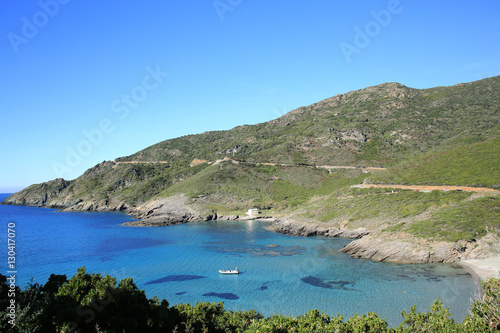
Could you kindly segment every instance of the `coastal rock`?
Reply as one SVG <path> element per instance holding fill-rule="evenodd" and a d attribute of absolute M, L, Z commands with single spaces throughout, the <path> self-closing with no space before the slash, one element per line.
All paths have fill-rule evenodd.
<path fill-rule="evenodd" d="M 97 201 L 81 200 L 76 201 L 74 200 L 65 200 L 57 202 L 56 203 L 58 207 L 67 207 L 62 210 L 65 211 L 102 211 L 100 212 L 109 211 L 126 211 L 130 208 L 127 204 L 119 200 L 112 198 L 105 198 L 107 199 L 95 200 Z"/>
<path fill-rule="evenodd" d="M 379 262 L 388 262 L 404 264 L 427 263 L 445 263 L 454 262 L 467 259 L 479 259 L 486 258 L 498 252 L 500 246 L 498 237 L 494 234 L 489 234 L 476 242 L 472 242 L 460 241 L 456 243 L 448 242 L 428 241 L 411 237 L 406 237 L 399 235 L 397 239 L 383 239 L 369 236 L 353 241 L 342 248 L 341 251 L 350 255 L 355 258 L 360 258 L 369 259 Z"/>
<path fill-rule="evenodd" d="M 194 204 L 190 203 L 190 200 L 184 195 L 177 195 L 171 197 L 151 200 L 136 208 L 131 211 L 133 217 L 141 220 L 124 223 L 124 225 L 133 226 L 164 226 L 182 223 L 186 223 L 196 221 L 202 221 L 214 219 L 214 214 L 208 214 Z"/>
<path fill-rule="evenodd" d="M 239 216 L 235 215 L 221 215 L 217 216 L 216 220 L 225 221 L 233 221 L 239 219 Z"/>
<path fill-rule="evenodd" d="M 350 255 L 355 258 L 364 258 L 379 262 L 387 262 L 407 264 L 414 263 L 454 262 L 455 258 L 445 249 L 441 249 L 437 252 L 433 252 L 420 248 L 413 243 L 401 241 L 383 241 L 378 239 L 363 238 L 352 242 L 342 248 L 341 251 Z"/>
<path fill-rule="evenodd" d="M 359 228 L 354 230 L 350 230 L 341 228 L 327 228 L 317 224 L 304 223 L 287 221 L 287 220 L 278 219 L 270 226 L 267 228 L 270 230 L 281 233 L 297 236 L 309 236 L 320 235 L 330 237 L 356 238 L 360 238 L 364 236 L 370 234 L 368 230 L 364 228 Z"/>
<path fill-rule="evenodd" d="M 330 228 L 325 235 L 326 236 L 332 237 L 353 238 L 361 238 L 369 234 L 370 233 L 367 229 L 363 228 L 359 228 L 352 230 L 345 229 L 339 228 Z"/>

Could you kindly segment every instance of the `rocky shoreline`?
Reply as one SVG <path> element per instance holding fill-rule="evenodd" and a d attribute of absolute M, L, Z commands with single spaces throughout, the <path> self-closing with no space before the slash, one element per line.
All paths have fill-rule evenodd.
<path fill-rule="evenodd" d="M 266 228 L 272 231 L 295 236 L 314 236 L 316 235 L 330 237 L 355 238 L 360 238 L 369 234 L 368 230 L 364 228 L 359 228 L 354 230 L 350 230 L 336 227 L 332 227 L 326 228 L 318 224 L 313 225 L 308 223 L 292 222 L 282 219 L 278 219 L 270 226 Z"/>
<path fill-rule="evenodd" d="M 387 262 L 401 264 L 444 263 L 461 262 L 465 260 L 470 261 L 474 259 L 483 259 L 491 257 L 493 253 L 500 253 L 500 243 L 496 234 L 489 234 L 481 239 L 474 242 L 459 241 L 455 243 L 447 242 L 429 241 L 406 234 L 401 233 L 385 235 L 362 228 L 352 230 L 336 227 L 324 227 L 319 224 L 315 224 L 283 220 L 277 219 L 268 229 L 272 231 L 297 236 L 312 236 L 317 235 L 329 237 L 337 237 L 350 238 L 354 240 L 340 250 L 356 259 L 368 259 L 378 262 Z"/>
<path fill-rule="evenodd" d="M 490 234 L 475 242 L 460 241 L 456 243 L 444 242 L 431 242 L 405 234 L 398 233 L 386 235 L 363 228 L 359 228 L 351 230 L 339 227 L 327 226 L 323 224 L 297 221 L 269 217 L 268 221 L 273 222 L 267 229 L 275 232 L 297 236 L 317 236 L 352 238 L 352 241 L 340 250 L 355 258 L 362 258 L 380 262 L 388 262 L 402 264 L 431 263 L 448 263 L 474 259 L 484 259 L 490 257 L 495 253 L 500 253 L 500 241 L 496 235 Z M 123 224 L 130 226 L 163 226 L 200 221 L 218 220 L 223 221 L 257 219 L 232 215 L 219 215 L 215 212 L 209 212 L 203 207 L 182 194 L 165 198 L 151 200 L 137 207 L 128 207 L 125 203 L 110 199 L 105 199 L 98 201 L 74 201 L 58 198 L 56 189 L 51 195 L 41 197 L 30 196 L 28 191 L 22 191 L 10 197 L 1 204 L 26 205 L 60 209 L 64 211 L 123 211 L 132 216 L 135 220 Z M 54 180 L 55 189 L 66 186 L 63 180 Z"/>
<path fill-rule="evenodd" d="M 341 248 L 341 251 L 350 255 L 355 258 L 361 258 L 368 259 L 379 262 L 388 262 L 401 264 L 444 263 L 460 262 L 466 260 L 488 258 L 499 252 L 500 243 L 496 234 L 489 234 L 482 238 L 473 242 L 459 241 L 454 243 L 450 242 L 429 241 L 406 234 L 376 235 L 373 234 L 354 241 Z"/>

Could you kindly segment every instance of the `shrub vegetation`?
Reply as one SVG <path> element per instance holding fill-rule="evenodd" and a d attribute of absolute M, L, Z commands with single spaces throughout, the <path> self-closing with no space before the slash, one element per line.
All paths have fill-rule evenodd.
<path fill-rule="evenodd" d="M 78 269 L 77 273 L 69 280 L 63 275 L 52 274 L 45 285 L 31 283 L 23 290 L 15 287 L 17 307 L 15 322 L 16 326 L 9 324 L 10 317 L 7 307 L 10 301 L 8 294 L 10 287 L 5 276 L 0 275 L 1 332 L 136 332 L 140 333 L 157 332 L 284 332 L 452 332 L 492 332 L 500 330 L 500 279 L 490 279 L 482 284 L 483 296 L 471 305 L 471 312 L 462 323 L 456 322 L 452 319 L 449 312 L 438 299 L 425 314 L 417 312 L 415 306 L 408 312 L 402 311 L 402 323 L 396 328 L 388 327 L 387 322 L 375 313 L 356 315 L 346 320 L 340 315 L 332 317 L 313 309 L 299 317 L 276 315 L 266 318 L 254 310 L 246 311 L 225 311 L 223 303 L 212 303 L 202 302 L 195 305 L 181 304 L 170 306 L 167 301 L 156 298 L 148 299 L 143 290 L 139 290 L 131 278 L 122 279 L 118 284 L 115 278 L 105 275 L 89 273 L 83 267 Z"/>

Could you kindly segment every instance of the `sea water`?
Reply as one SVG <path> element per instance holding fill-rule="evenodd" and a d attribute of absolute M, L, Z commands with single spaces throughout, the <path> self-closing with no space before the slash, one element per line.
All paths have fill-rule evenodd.
<path fill-rule="evenodd" d="M 51 274 L 65 274 L 70 278 L 79 267 L 85 266 L 87 271 L 111 275 L 119 280 L 131 276 L 140 289 L 144 290 L 149 298 L 155 296 L 168 300 L 169 304 L 223 301 L 227 310 L 256 310 L 266 316 L 277 314 L 298 316 L 314 308 L 333 316 L 341 314 L 346 318 L 358 313 L 376 312 L 392 326 L 398 325 L 402 320 L 400 313 L 416 304 L 419 311 L 426 311 L 438 297 L 449 308 L 453 318 L 461 322 L 468 313 L 470 302 L 476 290 L 472 275 L 456 264 L 399 265 L 352 258 L 339 251 L 350 239 L 318 237 L 297 237 L 275 233 L 264 229 L 269 223 L 258 221 L 210 221 L 162 227 L 134 227 L 122 226 L 132 218 L 124 213 L 63 212 L 44 208 L 0 205 L 0 225 L 4 248 L 1 252 L 0 272 L 5 275 L 7 271 L 7 224 L 15 225 L 17 285 L 23 288 L 31 281 L 44 284 Z M 239 275 L 221 275 L 217 270 L 237 268 L 241 271 Z M 0 195 L 1 202 L 7 195 Z"/>

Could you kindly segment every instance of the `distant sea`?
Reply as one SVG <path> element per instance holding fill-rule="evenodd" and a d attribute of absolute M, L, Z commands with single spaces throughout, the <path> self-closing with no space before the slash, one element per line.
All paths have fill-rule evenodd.
<path fill-rule="evenodd" d="M 0 205 L 0 221 L 2 244 L 1 274 L 7 273 L 7 230 L 9 222 L 15 224 L 17 285 L 24 289 L 29 281 L 45 283 L 51 273 L 73 276 L 78 267 L 86 266 L 87 272 L 108 274 L 119 279 L 132 277 L 140 289 L 145 290 L 148 297 L 158 296 L 171 304 L 190 303 L 194 305 L 197 301 L 218 302 L 223 301 L 227 310 L 245 310 L 254 309 L 266 316 L 277 314 L 298 316 L 314 308 L 333 316 L 340 312 L 346 318 L 356 313 L 376 312 L 392 326 L 398 325 L 402 320 L 400 313 L 416 304 L 419 311 L 426 311 L 438 297 L 451 312 L 455 320 L 462 321 L 468 312 L 471 299 L 474 295 L 475 285 L 472 276 L 457 264 L 442 264 L 401 265 L 354 259 L 338 250 L 351 240 L 322 237 L 296 237 L 275 233 L 265 229 L 267 222 L 251 221 L 215 221 L 184 224 L 165 227 L 128 227 L 121 224 L 132 219 L 124 213 L 58 212 L 54 209 Z M 241 271 L 240 275 L 219 275 L 218 269 L 233 269 L 237 267 Z M 0 194 L 0 201 L 6 198 L 7 194 Z"/>

